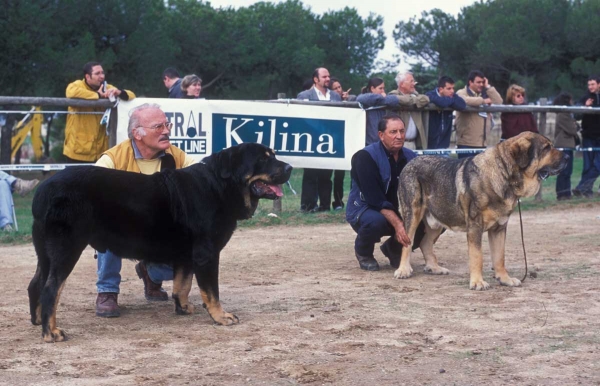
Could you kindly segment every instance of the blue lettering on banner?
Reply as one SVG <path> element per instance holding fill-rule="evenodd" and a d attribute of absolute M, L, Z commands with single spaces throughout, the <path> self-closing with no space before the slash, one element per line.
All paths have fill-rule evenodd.
<path fill-rule="evenodd" d="M 165 112 L 168 121 L 174 124 L 170 134 L 170 142 L 188 154 L 193 155 L 207 155 L 206 140 L 207 134 L 202 128 L 202 113 L 198 113 L 197 117 L 192 110 L 188 114 L 184 114 L 180 112 Z"/>
<path fill-rule="evenodd" d="M 345 158 L 345 145 L 344 141 L 345 127 L 345 121 L 340 120 L 280 117 L 226 114 L 212 114 L 213 139 L 212 152 L 214 153 L 229 147 L 248 142 L 260 143 L 271 148 L 281 155 L 292 156 L 338 158 Z"/>

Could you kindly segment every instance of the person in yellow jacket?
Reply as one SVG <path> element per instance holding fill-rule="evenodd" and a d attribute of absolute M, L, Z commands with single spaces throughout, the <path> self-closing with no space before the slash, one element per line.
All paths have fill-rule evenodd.
<path fill-rule="evenodd" d="M 131 110 L 128 131 L 129 139 L 122 142 L 104 153 L 95 164 L 97 166 L 149 175 L 167 169 L 179 169 L 194 164 L 195 160 L 184 152 L 170 143 L 170 131 L 172 124 L 167 119 L 165 114 L 158 105 L 146 103 Z M 98 270 L 96 310 L 96 315 L 102 317 L 118 317 L 120 313 L 118 302 L 118 298 L 120 282 L 121 259 L 108 249 L 104 253 L 98 252 Z M 168 296 L 162 287 L 162 281 L 174 279 L 172 267 L 164 264 L 150 264 L 142 261 L 135 266 L 137 274 L 144 281 L 144 291 L 146 299 L 152 301 L 168 301 Z"/>
<path fill-rule="evenodd" d="M 108 149 L 108 138 L 105 127 L 100 125 L 102 115 L 96 114 L 68 114 L 66 123 L 64 148 L 63 153 L 71 163 L 92 163 L 98 160 L 101 154 Z M 97 62 L 88 62 L 83 66 L 84 79 L 75 81 L 68 85 L 66 91 L 66 97 L 92 100 L 120 98 L 127 101 L 135 98 L 135 94 L 128 90 L 120 89 L 105 83 L 105 74 L 101 64 Z M 104 108 L 76 107 L 71 106 L 67 109 L 70 113 L 89 112 L 103 112 Z"/>

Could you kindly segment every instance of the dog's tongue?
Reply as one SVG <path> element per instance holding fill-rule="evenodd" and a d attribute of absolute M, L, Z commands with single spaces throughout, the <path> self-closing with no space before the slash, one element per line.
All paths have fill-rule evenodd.
<path fill-rule="evenodd" d="M 269 189 L 270 190 L 275 193 L 277 197 L 282 197 L 283 195 L 283 193 L 281 187 L 278 185 L 266 185 Z"/>

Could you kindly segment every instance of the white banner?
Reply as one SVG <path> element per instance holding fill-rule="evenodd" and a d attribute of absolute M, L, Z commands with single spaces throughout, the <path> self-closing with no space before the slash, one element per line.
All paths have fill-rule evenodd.
<path fill-rule="evenodd" d="M 199 160 L 225 148 L 246 142 L 257 142 L 274 149 L 279 158 L 295 167 L 343 170 L 350 170 L 350 161 L 354 153 L 364 147 L 366 118 L 364 110 L 349 108 L 284 104 L 280 103 L 214 100 L 163 99 L 138 98 L 128 102 L 119 102 L 118 109 L 117 143 L 127 139 L 128 114 L 131 109 L 144 103 L 157 103 L 166 114 L 168 120 L 174 124 L 170 138 L 172 143 Z"/>

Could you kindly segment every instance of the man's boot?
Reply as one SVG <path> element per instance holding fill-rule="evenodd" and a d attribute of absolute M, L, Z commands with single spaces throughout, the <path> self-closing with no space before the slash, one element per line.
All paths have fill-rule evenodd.
<path fill-rule="evenodd" d="M 379 269 L 379 265 L 378 263 L 372 255 L 366 256 L 359 255 L 359 254 L 355 252 L 356 257 L 359 263 L 360 268 L 364 270 L 371 271 L 378 271 Z"/>
<path fill-rule="evenodd" d="M 399 268 L 401 258 L 402 248 L 401 244 L 397 243 L 393 238 L 395 236 L 391 236 L 388 240 L 381 244 L 380 249 L 383 254 L 388 258 L 390 262 L 390 266 L 394 268 Z M 394 241 L 397 246 L 392 244 Z"/>
<path fill-rule="evenodd" d="M 145 263 L 142 261 L 135 265 L 136 272 L 139 278 L 143 280 L 144 286 L 144 290 L 145 298 L 150 301 L 168 301 L 168 295 L 166 291 L 162 288 L 162 284 L 157 284 L 152 281 L 149 276 Z"/>
<path fill-rule="evenodd" d="M 96 301 L 96 316 L 109 318 L 112 317 L 120 317 L 120 312 L 118 304 L 118 293 L 98 293 Z"/>

